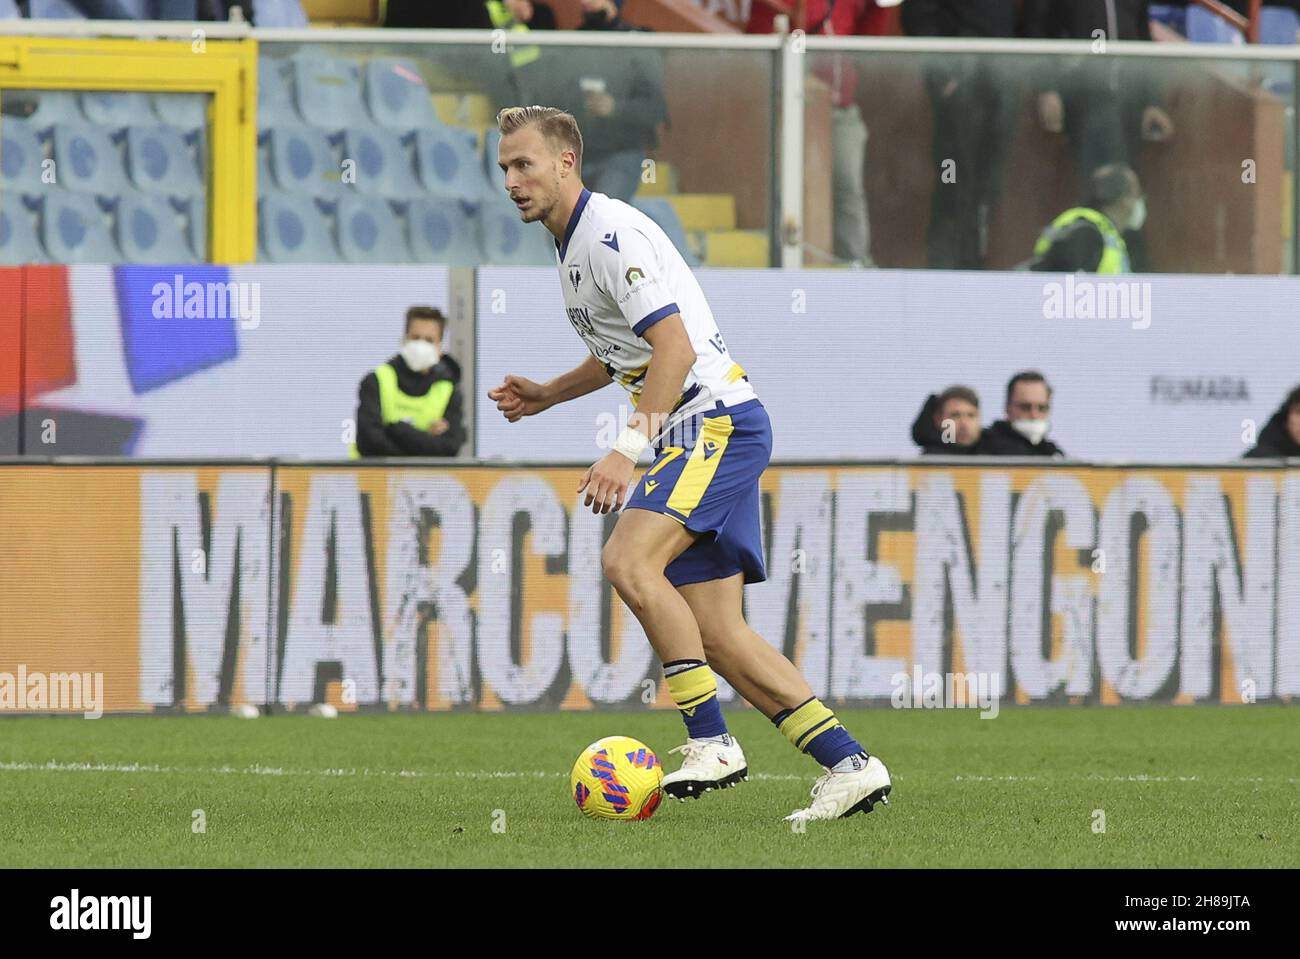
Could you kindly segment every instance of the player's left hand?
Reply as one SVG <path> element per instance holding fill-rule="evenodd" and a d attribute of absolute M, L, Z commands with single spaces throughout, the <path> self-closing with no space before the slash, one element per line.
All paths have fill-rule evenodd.
<path fill-rule="evenodd" d="M 587 471 L 579 485 L 577 492 L 587 491 L 583 506 L 591 506 L 593 513 L 605 513 L 621 509 L 628 486 L 632 479 L 636 466 L 628 457 L 617 451 L 611 451 Z"/>

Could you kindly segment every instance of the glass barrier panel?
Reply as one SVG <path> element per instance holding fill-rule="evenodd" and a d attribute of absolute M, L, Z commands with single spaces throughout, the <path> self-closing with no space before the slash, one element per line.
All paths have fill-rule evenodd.
<path fill-rule="evenodd" d="M 262 42 L 259 69 L 259 259 L 268 262 L 426 262 L 453 265 L 551 265 L 554 249 L 543 227 L 521 223 L 496 166 L 496 112 L 508 105 L 540 103 L 573 111 L 584 134 L 583 180 L 589 188 L 635 203 L 664 228 L 692 264 L 762 267 L 771 263 L 769 236 L 773 204 L 773 51 L 531 45 L 495 50 L 488 44 L 312 43 Z"/>
<path fill-rule="evenodd" d="M 1106 231 L 1106 248 L 1132 272 L 1276 274 L 1295 271 L 1293 199 L 1295 159 L 1295 64 L 1279 61 L 1101 55 L 1063 56 L 974 53 L 831 52 L 809 51 L 806 108 L 805 264 L 954 269 L 1008 269 L 1027 266 L 1064 271 L 1097 268 L 1097 253 L 1039 241 L 1060 215 L 1086 205 L 1119 220 Z M 1113 163 L 1130 166 L 1138 178 L 1126 189 L 1123 171 L 1093 176 Z M 1146 219 L 1135 209 L 1141 196 Z"/>

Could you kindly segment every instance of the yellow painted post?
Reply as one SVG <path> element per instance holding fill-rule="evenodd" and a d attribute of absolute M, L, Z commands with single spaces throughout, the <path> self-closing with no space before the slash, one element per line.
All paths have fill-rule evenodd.
<path fill-rule="evenodd" d="M 249 263 L 256 255 L 256 88 L 257 46 L 255 40 L 207 41 L 198 31 L 191 42 L 117 39 L 75 39 L 15 36 L 0 36 L 0 89 L 178 93 L 210 94 L 208 178 L 209 256 L 214 263 Z"/>

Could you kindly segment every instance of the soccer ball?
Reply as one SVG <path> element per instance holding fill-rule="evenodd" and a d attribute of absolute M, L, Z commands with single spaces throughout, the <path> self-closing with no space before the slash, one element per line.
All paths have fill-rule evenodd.
<path fill-rule="evenodd" d="M 642 742 L 625 736 L 612 736 L 598 740 L 587 747 L 577 759 L 570 776 L 570 792 L 582 813 L 593 818 L 617 820 L 642 820 L 650 818 L 658 807 L 662 797 L 663 767 L 654 752 Z"/>

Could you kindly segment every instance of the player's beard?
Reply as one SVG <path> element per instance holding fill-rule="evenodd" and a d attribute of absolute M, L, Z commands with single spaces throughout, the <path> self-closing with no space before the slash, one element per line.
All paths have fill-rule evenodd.
<path fill-rule="evenodd" d="M 552 211 L 554 204 L 554 200 L 548 203 L 543 203 L 540 198 L 534 196 L 528 211 L 521 211 L 524 222 L 528 223 L 546 220 Z"/>

